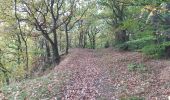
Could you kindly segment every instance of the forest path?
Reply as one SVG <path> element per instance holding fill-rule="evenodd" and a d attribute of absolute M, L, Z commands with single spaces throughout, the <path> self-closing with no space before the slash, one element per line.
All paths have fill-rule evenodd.
<path fill-rule="evenodd" d="M 104 83 L 105 82 L 110 80 L 109 75 L 106 69 L 106 67 L 103 67 L 106 65 L 105 61 L 103 61 L 102 57 L 98 57 L 98 55 L 92 50 L 87 50 L 77 49 L 73 52 L 76 53 L 73 55 L 76 55 L 72 58 L 73 68 L 74 66 L 73 74 L 71 79 L 64 88 L 64 98 L 67 100 L 94 100 L 102 95 L 104 88 L 102 86 Z M 112 98 L 111 95 L 108 90 L 107 95 L 108 97 L 106 98 Z"/>
<path fill-rule="evenodd" d="M 62 61 L 60 65 L 56 67 L 56 70 L 61 69 L 66 69 L 70 71 L 72 73 L 68 82 L 66 82 L 62 89 L 63 93 L 63 100 L 118 100 L 121 98 L 126 98 L 132 96 L 136 96 L 145 97 L 146 100 L 167 100 L 167 98 L 170 92 L 170 78 L 168 77 L 165 79 L 161 79 L 162 73 L 166 73 L 161 69 L 167 69 L 170 64 L 170 62 L 165 60 L 157 61 L 159 60 L 151 60 L 147 59 L 145 60 L 142 55 L 142 54 L 135 52 L 120 52 L 113 50 L 109 48 L 109 49 L 92 50 L 88 49 L 75 49 L 71 50 L 70 56 L 69 56 L 63 61 Z M 147 71 L 143 73 L 139 72 L 131 72 L 127 69 L 128 64 L 135 63 L 144 64 L 148 67 L 146 67 Z"/>
<path fill-rule="evenodd" d="M 107 64 L 107 59 L 103 59 L 101 54 L 93 50 L 85 49 L 86 50 L 80 49 L 75 49 L 74 52 L 74 57 L 72 57 L 72 65 L 74 70 L 72 70 L 73 74 L 72 73 L 72 77 L 68 83 L 64 88 L 64 99 L 67 100 L 96 100 L 96 98 L 104 99 L 101 97 L 107 97 L 108 100 L 111 100 L 112 98 L 112 94 L 113 90 L 109 91 L 108 89 L 110 88 L 106 88 L 106 86 L 108 87 L 114 85 L 110 83 L 109 83 L 111 79 L 109 75 L 109 73 L 104 66 L 108 65 Z"/>

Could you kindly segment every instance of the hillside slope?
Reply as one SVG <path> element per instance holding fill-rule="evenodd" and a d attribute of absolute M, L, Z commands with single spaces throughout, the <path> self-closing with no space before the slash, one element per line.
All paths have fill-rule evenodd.
<path fill-rule="evenodd" d="M 120 52 L 109 49 L 92 50 L 88 49 L 73 49 L 69 55 L 57 66 L 55 68 L 52 72 L 45 76 L 35 79 L 31 80 L 27 80 L 20 83 L 11 85 L 3 88 L 1 92 L 1 98 L 9 100 L 69 100 L 118 100 L 121 98 L 126 98 L 134 96 L 144 97 L 147 100 L 167 100 L 168 96 L 170 96 L 170 61 L 166 60 L 155 60 L 147 59 L 143 58 L 142 54 L 135 52 Z M 130 71 L 128 65 L 133 64 L 131 63 L 141 64 L 144 70 L 138 70 Z"/>

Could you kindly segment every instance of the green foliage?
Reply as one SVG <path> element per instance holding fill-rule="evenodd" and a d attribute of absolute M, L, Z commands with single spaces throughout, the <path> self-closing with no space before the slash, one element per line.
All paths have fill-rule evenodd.
<path fill-rule="evenodd" d="M 130 31 L 135 31 L 133 30 L 138 29 L 139 25 L 139 22 L 136 20 L 129 18 L 131 19 L 126 19 L 123 23 L 122 29 L 123 28 L 124 29 L 128 29 Z"/>
<path fill-rule="evenodd" d="M 165 51 L 165 47 L 163 45 L 159 45 L 154 44 L 146 46 L 140 50 L 145 54 L 154 58 L 159 58 L 163 56 L 164 56 Z"/>
<path fill-rule="evenodd" d="M 126 42 L 128 46 L 128 49 L 133 51 L 136 50 L 141 49 L 145 46 L 153 43 L 153 41 L 157 38 L 155 38 L 151 36 L 151 37 L 140 38 L 136 40 L 133 40 Z"/>
<path fill-rule="evenodd" d="M 118 44 L 113 47 L 115 47 L 119 50 L 127 50 L 128 48 L 128 44 L 126 43 L 121 43 L 123 44 Z"/>
<path fill-rule="evenodd" d="M 122 44 L 119 44 L 115 46 L 120 50 L 128 50 L 133 51 L 141 49 L 145 46 L 148 45 L 153 44 L 153 43 L 156 38 L 155 38 L 152 36 L 148 37 L 140 38 L 139 39 L 133 40 L 128 41 Z"/>
<path fill-rule="evenodd" d="M 160 58 L 164 56 L 165 56 L 165 48 L 169 46 L 169 43 L 167 42 L 166 41 L 167 36 L 161 33 L 168 33 L 168 28 L 166 28 L 170 26 L 166 25 L 159 24 L 159 27 L 156 27 L 158 29 L 156 29 L 155 30 L 155 26 L 150 23 L 151 24 L 146 24 L 146 21 L 145 21 L 149 15 L 148 13 L 147 16 L 143 19 L 136 19 L 138 18 L 133 19 L 130 15 L 123 23 L 122 29 L 127 29 L 130 35 L 129 41 L 125 42 L 126 43 L 116 45 L 116 47 L 120 50 L 140 51 L 141 51 L 145 54 L 154 58 Z M 166 18 L 168 18 L 169 14 L 167 14 L 161 13 L 162 19 L 163 21 Z M 135 8 L 131 7 L 129 9 L 130 12 L 128 13 L 132 13 L 137 14 L 136 10 L 132 10 Z M 161 3 L 163 1 L 152 1 L 152 2 L 152 3 L 156 5 Z M 139 3 L 147 3 L 151 2 L 151 1 L 140 1 Z M 161 34 L 155 34 L 155 32 L 157 32 Z M 140 15 L 139 12 L 138 15 Z M 139 6 L 138 8 L 140 8 Z"/>
<path fill-rule="evenodd" d="M 169 2 L 169 0 L 135 0 L 134 4 L 143 6 L 146 5 L 151 5 L 149 4 L 155 5 L 159 5 L 163 2 Z"/>
<path fill-rule="evenodd" d="M 164 47 L 170 46 L 170 41 L 166 41 L 168 42 L 163 42 L 162 45 Z"/>
<path fill-rule="evenodd" d="M 163 42 L 159 44 L 154 44 L 146 46 L 140 50 L 145 54 L 148 55 L 151 57 L 156 58 L 160 58 L 166 56 L 166 52 L 165 51 L 166 47 L 170 46 L 170 42 L 168 40 L 167 42 Z"/>
<path fill-rule="evenodd" d="M 146 70 L 146 66 L 144 64 L 140 63 L 129 63 L 131 64 L 127 64 L 129 65 L 127 66 L 129 71 L 134 71 L 145 72 Z"/>

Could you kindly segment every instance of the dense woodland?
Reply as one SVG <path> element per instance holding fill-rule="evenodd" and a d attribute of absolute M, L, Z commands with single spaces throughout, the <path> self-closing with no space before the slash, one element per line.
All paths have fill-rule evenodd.
<path fill-rule="evenodd" d="M 103 48 L 114 48 L 114 50 L 124 52 L 128 51 L 133 52 L 139 52 L 143 54 L 148 58 L 155 59 L 168 59 L 170 56 L 170 0 L 0 0 L 0 87 L 33 78 L 44 75 L 41 74 L 56 67 L 62 62 L 63 57 L 67 56 L 72 48 L 85 48 L 97 50 Z M 136 66 L 132 64 L 128 66 Z"/>

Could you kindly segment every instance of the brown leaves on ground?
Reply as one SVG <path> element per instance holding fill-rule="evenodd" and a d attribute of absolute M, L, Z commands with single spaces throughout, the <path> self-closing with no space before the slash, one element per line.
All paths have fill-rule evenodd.
<path fill-rule="evenodd" d="M 66 83 L 62 90 L 63 92 L 63 100 L 115 100 L 132 96 L 136 96 L 145 97 L 146 100 L 160 100 L 167 100 L 167 99 L 170 94 L 170 79 L 169 75 L 170 69 L 170 61 L 164 60 L 151 60 L 143 58 L 143 55 L 139 53 L 135 52 L 120 52 L 110 49 L 94 50 L 84 49 L 73 49 L 70 57 L 69 58 L 69 63 L 65 63 L 63 62 L 58 66 L 64 66 L 60 68 L 63 68 L 71 71 L 72 73 L 70 80 Z M 145 72 L 139 73 L 141 72 L 130 72 L 127 67 L 128 64 L 133 62 L 138 63 L 142 63 L 146 65 L 148 70 Z M 57 71 L 57 66 L 56 69 Z"/>

